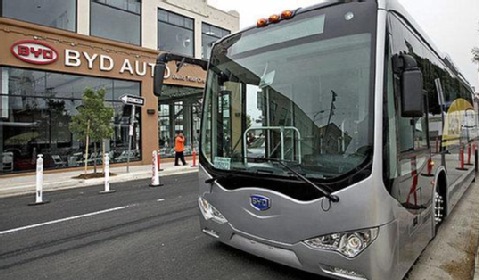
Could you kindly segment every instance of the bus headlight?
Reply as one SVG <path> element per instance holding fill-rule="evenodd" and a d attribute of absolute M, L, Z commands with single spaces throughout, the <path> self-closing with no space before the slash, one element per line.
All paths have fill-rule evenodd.
<path fill-rule="evenodd" d="M 379 232 L 379 228 L 372 228 L 354 232 L 335 233 L 322 236 L 306 240 L 303 242 L 309 247 L 315 249 L 320 249 L 327 250 L 336 251 L 349 258 L 353 258 L 360 254 L 363 250 L 369 246 L 377 237 Z"/>
<path fill-rule="evenodd" d="M 206 220 L 212 220 L 219 224 L 223 224 L 228 222 L 227 221 L 223 215 L 213 206 L 205 199 L 203 197 L 199 197 L 199 207 L 202 214 Z"/>

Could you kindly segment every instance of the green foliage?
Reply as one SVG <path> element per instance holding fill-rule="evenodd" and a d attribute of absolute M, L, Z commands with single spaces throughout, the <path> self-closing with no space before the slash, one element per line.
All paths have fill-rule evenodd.
<path fill-rule="evenodd" d="M 251 127 L 252 122 L 251 117 L 252 116 L 248 115 L 246 117 L 246 126 L 247 128 Z"/>
<path fill-rule="evenodd" d="M 113 134 L 113 129 L 111 125 L 111 120 L 114 115 L 114 111 L 113 108 L 105 107 L 104 99 L 106 93 L 104 89 L 101 89 L 97 91 L 87 88 L 83 94 L 83 105 L 78 108 L 79 114 L 72 117 L 71 122 L 69 126 L 70 130 L 74 135 L 77 140 L 84 141 L 87 133 L 88 122 L 90 122 L 90 129 L 88 133 L 92 142 L 97 142 L 103 139 L 110 138 Z"/>

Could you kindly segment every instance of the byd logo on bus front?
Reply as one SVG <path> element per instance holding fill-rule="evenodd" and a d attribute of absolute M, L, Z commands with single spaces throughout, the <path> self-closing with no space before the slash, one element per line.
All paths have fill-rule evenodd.
<path fill-rule="evenodd" d="M 42 65 L 50 64 L 54 62 L 58 59 L 58 52 L 52 47 L 45 43 L 41 42 L 26 40 L 28 41 L 21 41 L 14 43 L 11 47 L 11 51 L 13 55 L 19 59 L 28 63 Z"/>
<path fill-rule="evenodd" d="M 269 198 L 261 195 L 251 195 L 250 198 L 250 202 L 251 206 L 259 211 L 264 211 L 270 208 L 271 207 L 271 203 Z"/>

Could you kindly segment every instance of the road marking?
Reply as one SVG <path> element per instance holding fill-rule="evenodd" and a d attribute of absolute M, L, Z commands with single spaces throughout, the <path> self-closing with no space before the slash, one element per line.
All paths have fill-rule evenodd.
<path fill-rule="evenodd" d="M 89 217 L 106 213 L 124 209 L 136 205 L 127 205 L 129 206 L 116 207 L 85 214 L 76 216 L 72 216 L 56 220 L 46 222 L 38 224 L 34 224 L 16 228 L 0 232 L 0 235 L 17 232 L 29 229 L 46 225 L 50 225 L 59 223 L 67 221 L 85 217 Z"/>

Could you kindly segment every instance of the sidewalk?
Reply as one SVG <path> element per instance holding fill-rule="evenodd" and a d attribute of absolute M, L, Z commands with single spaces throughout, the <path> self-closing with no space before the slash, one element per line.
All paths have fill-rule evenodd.
<path fill-rule="evenodd" d="M 428 245 L 414 265 L 404 280 L 479 280 L 478 254 L 479 232 L 479 181 L 472 184 L 447 218 L 441 226 L 437 235 Z"/>
<path fill-rule="evenodd" d="M 43 176 L 43 191 L 45 192 L 96 185 L 104 184 L 104 178 L 80 179 L 72 178 L 84 173 L 84 169 L 79 167 L 72 169 L 45 170 Z M 34 194 L 36 187 L 36 173 L 30 173 L 6 175 L 0 176 L 0 198 L 28 194 Z M 109 183 L 122 182 L 143 179 L 152 178 L 152 165 L 132 165 L 136 163 L 130 163 L 128 174 L 126 164 L 119 166 L 110 166 L 110 174 L 112 174 L 109 178 Z M 185 158 L 188 164 L 185 166 L 174 166 L 173 159 L 165 159 L 160 164 L 161 171 L 159 171 L 160 182 L 162 176 L 194 172 L 198 172 L 198 165 L 191 167 L 192 162 L 191 158 Z M 103 173 L 101 165 L 97 167 L 97 173 Z M 93 173 L 93 166 L 88 166 L 88 173 Z"/>

